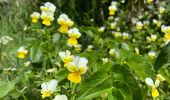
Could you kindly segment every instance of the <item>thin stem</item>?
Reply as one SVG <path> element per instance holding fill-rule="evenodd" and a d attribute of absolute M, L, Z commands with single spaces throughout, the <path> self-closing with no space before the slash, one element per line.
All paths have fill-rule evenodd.
<path fill-rule="evenodd" d="M 75 98 L 75 92 L 77 84 L 71 83 L 71 99 L 69 100 L 74 100 Z"/>
<path fill-rule="evenodd" d="M 24 100 L 28 100 L 27 99 L 23 93 L 21 93 L 22 96 Z"/>

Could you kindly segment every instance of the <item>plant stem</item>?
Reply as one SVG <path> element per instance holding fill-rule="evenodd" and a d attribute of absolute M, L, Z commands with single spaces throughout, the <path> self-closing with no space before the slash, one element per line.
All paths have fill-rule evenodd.
<path fill-rule="evenodd" d="M 74 100 L 75 98 L 75 92 L 77 84 L 75 83 L 76 84 L 72 83 L 71 84 L 71 99 L 69 100 Z"/>

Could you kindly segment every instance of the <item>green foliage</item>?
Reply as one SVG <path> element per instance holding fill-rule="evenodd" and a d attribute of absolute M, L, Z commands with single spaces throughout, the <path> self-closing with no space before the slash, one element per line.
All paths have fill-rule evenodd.
<path fill-rule="evenodd" d="M 1 99 L 5 96 L 9 94 L 7 93 L 10 93 L 15 87 L 15 86 L 14 82 L 1 82 L 0 85 L 1 89 L 0 87 L 0 99 Z"/>
<path fill-rule="evenodd" d="M 55 90 L 50 96 L 45 98 L 45 100 L 50 100 L 54 99 L 56 95 L 60 94 L 67 95 L 69 100 L 148 100 L 152 99 L 150 87 L 145 83 L 145 78 L 152 78 L 153 81 L 158 80 L 157 74 L 161 74 L 165 79 L 164 83 L 161 81 L 158 89 L 160 96 L 155 98 L 162 100 L 169 98 L 169 93 L 170 75 L 169 73 L 170 43 L 163 47 L 165 41 L 161 29 L 161 25 L 169 26 L 169 5 L 166 0 L 165 1 L 149 3 L 139 0 L 125 0 L 125 2 L 117 0 L 117 4 L 116 5 L 117 9 L 114 16 L 109 15 L 108 7 L 110 6 L 111 2 L 110 0 L 34 0 L 16 0 L 17 2 L 11 1 L 5 6 L 2 6 L 3 9 L 0 15 L 0 61 L 0 99 L 9 100 L 9 99 L 26 100 L 33 98 L 36 100 L 41 100 L 42 98 L 41 84 L 50 80 L 54 79 L 58 81 L 58 84 Z M 67 40 L 71 37 L 67 34 L 59 32 L 60 25 L 57 24 L 57 20 L 60 14 L 65 13 L 75 24 L 68 29 L 76 27 L 81 32 L 81 37 L 77 39 L 79 45 L 70 46 Z M 75 68 L 73 72 L 69 70 L 68 66 L 64 67 L 65 61 L 60 57 L 59 53 L 67 50 L 70 50 L 71 55 L 85 57 L 88 61 L 86 73 L 82 74 Z M 38 23 L 31 23 L 30 15 L 35 11 L 41 13 L 40 8 L 46 1 L 49 1 L 55 4 L 57 8 L 50 26 L 46 26 L 42 24 L 43 18 L 39 18 Z M 80 74 L 82 82 L 78 83 L 71 82 L 68 77 L 71 73 L 75 73 L 75 69 L 77 71 L 76 75 Z M 28 52 L 22 60 L 18 56 L 18 47 L 24 47 Z M 14 40 L 9 40 L 7 44 L 4 44 L 2 36 L 10 36 Z M 162 14 L 159 13 L 159 7 L 161 6 L 166 7 L 166 11 Z M 142 22 L 143 26 L 141 30 L 137 29 L 136 25 L 138 21 Z M 156 35 L 158 37 L 154 40 L 152 35 Z M 9 9 L 4 10 L 6 6 Z M 101 26 L 105 29 L 100 28 Z M 81 62 L 76 62 L 77 64 Z"/>
<path fill-rule="evenodd" d="M 157 71 L 162 67 L 165 65 L 170 63 L 170 52 L 169 54 L 170 48 L 170 44 L 166 45 L 165 47 L 163 47 L 156 60 L 154 65 L 154 69 Z"/>

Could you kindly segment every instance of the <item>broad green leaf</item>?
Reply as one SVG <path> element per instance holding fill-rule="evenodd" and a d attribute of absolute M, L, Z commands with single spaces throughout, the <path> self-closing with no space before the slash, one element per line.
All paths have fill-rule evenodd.
<path fill-rule="evenodd" d="M 57 43 L 60 39 L 60 35 L 61 34 L 57 33 L 52 36 L 53 38 L 52 37 L 53 43 Z"/>
<path fill-rule="evenodd" d="M 138 80 L 135 79 L 130 70 L 127 66 L 123 65 L 115 64 L 117 65 L 112 66 L 112 70 L 113 74 L 111 75 L 113 75 L 115 80 L 120 81 L 126 83 L 126 86 L 127 84 L 130 90 L 131 90 L 131 95 L 132 93 L 133 100 L 142 100 L 142 95 L 141 90 L 139 86 Z"/>
<path fill-rule="evenodd" d="M 124 97 L 123 96 L 120 91 L 116 88 L 113 88 L 112 91 L 112 99 L 109 100 L 123 100 Z"/>
<path fill-rule="evenodd" d="M 121 54 L 120 55 L 122 63 L 123 63 L 127 64 L 130 68 L 134 70 L 137 75 L 143 80 L 147 77 L 154 77 L 155 75 L 155 74 L 154 70 L 152 66 L 147 60 L 148 59 L 143 58 L 143 57 L 133 53 L 129 51 L 121 50 Z"/>
<path fill-rule="evenodd" d="M 96 95 L 100 95 L 99 94 L 104 92 L 110 89 L 112 87 L 110 86 L 105 86 L 105 83 L 104 82 L 108 80 L 110 77 L 107 73 L 108 72 L 99 71 L 90 76 L 90 78 L 89 78 L 82 82 L 82 83 L 79 88 L 80 90 L 80 91 L 77 96 L 77 98 L 76 96 L 77 100 L 85 100 L 91 97 L 95 97 Z M 94 92 L 91 92 L 92 91 Z"/>
<path fill-rule="evenodd" d="M 125 63 L 130 67 L 130 68 L 134 70 L 137 75 L 144 80 L 147 76 L 147 75 L 144 71 L 142 67 L 139 66 L 139 64 L 132 61 L 129 61 Z"/>
<path fill-rule="evenodd" d="M 163 47 L 161 51 L 157 57 L 154 65 L 154 69 L 157 71 L 164 65 L 168 63 L 170 63 L 170 42 L 169 44 L 164 47 Z"/>
<path fill-rule="evenodd" d="M 165 68 L 161 67 L 163 68 L 160 68 L 159 72 L 166 80 L 170 85 L 170 77 L 169 70 Z"/>
<path fill-rule="evenodd" d="M 66 79 L 69 72 L 68 71 L 64 69 L 65 70 L 60 70 L 55 74 L 56 76 L 55 77 L 58 81 L 62 81 L 62 80 Z"/>
<path fill-rule="evenodd" d="M 118 81 L 114 81 L 113 86 L 113 87 L 117 89 L 123 97 L 123 99 L 121 100 L 133 100 L 131 91 L 128 85 L 124 82 Z"/>
<path fill-rule="evenodd" d="M 0 98 L 3 98 L 5 96 L 11 91 L 15 88 L 15 84 L 12 82 L 0 82 Z"/>
<path fill-rule="evenodd" d="M 33 45 L 30 49 L 30 58 L 32 62 L 38 62 L 39 61 L 41 56 L 42 56 L 42 50 L 40 42 L 37 42 L 34 44 Z"/>
<path fill-rule="evenodd" d="M 109 80 L 107 80 L 101 84 L 99 84 L 92 89 L 92 90 L 87 93 L 87 96 L 84 97 L 84 99 L 88 100 L 95 97 L 101 96 L 101 95 L 106 93 L 111 90 L 113 89 L 111 88 L 113 88 L 109 82 Z"/>

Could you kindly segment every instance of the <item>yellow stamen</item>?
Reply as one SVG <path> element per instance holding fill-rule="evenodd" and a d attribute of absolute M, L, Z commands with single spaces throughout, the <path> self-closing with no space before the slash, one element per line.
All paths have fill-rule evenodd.
<path fill-rule="evenodd" d="M 74 72 L 76 73 L 70 73 L 67 78 L 68 78 L 68 80 L 74 83 L 80 83 L 81 81 L 81 77 L 79 72 Z"/>

